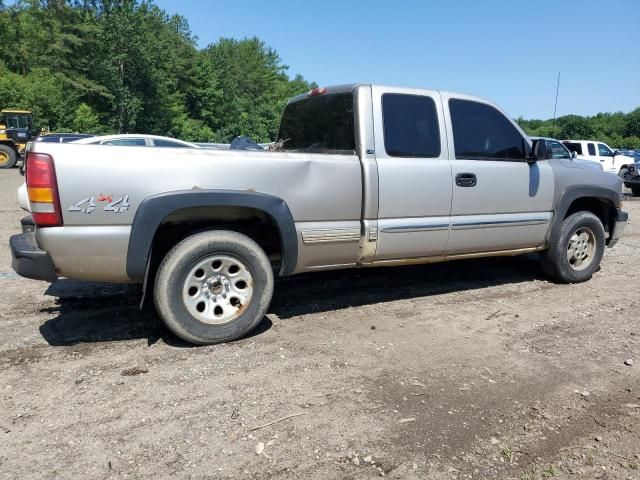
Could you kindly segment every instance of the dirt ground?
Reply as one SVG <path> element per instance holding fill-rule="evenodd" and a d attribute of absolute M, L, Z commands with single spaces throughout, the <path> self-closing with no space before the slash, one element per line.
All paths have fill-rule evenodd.
<path fill-rule="evenodd" d="M 559 286 L 544 279 L 534 256 L 459 262 L 436 265 L 333 272 L 279 280 L 270 312 L 252 336 L 229 344 L 192 348 L 167 333 L 153 312 L 139 312 L 137 288 L 62 280 L 52 285 L 19 278 L 11 271 L 8 237 L 20 229 L 14 191 L 23 180 L 16 170 L 0 172 L 0 434 L 0 478 L 31 479 L 193 478 L 362 479 L 385 476 L 396 479 L 532 479 L 561 478 L 640 479 L 640 230 L 640 201 L 629 199 L 624 203 L 631 219 L 621 243 L 606 252 L 601 269 L 589 283 Z"/>

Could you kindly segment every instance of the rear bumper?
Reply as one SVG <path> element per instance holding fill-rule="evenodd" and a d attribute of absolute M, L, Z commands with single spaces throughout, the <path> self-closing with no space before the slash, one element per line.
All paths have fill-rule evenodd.
<path fill-rule="evenodd" d="M 12 267 L 17 274 L 26 278 L 52 282 L 57 280 L 57 275 L 52 261 L 48 253 L 38 247 L 34 231 L 10 236 L 10 246 L 12 257 Z"/>
<path fill-rule="evenodd" d="M 627 222 L 628 218 L 628 213 L 618 209 L 616 211 L 616 216 L 613 230 L 609 239 L 608 247 L 613 247 L 618 241 L 621 237 Z"/>

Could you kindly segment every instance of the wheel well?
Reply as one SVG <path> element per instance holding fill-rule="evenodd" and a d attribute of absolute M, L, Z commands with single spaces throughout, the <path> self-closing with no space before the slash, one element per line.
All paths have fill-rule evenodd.
<path fill-rule="evenodd" d="M 615 217 L 615 206 L 610 200 L 592 197 L 583 197 L 574 200 L 569 207 L 564 218 L 566 218 L 575 213 L 582 211 L 589 211 L 598 217 L 602 223 L 606 232 L 610 232 L 613 231 L 613 224 Z"/>
<path fill-rule="evenodd" d="M 161 261 L 171 248 L 184 239 L 199 232 L 213 230 L 228 230 L 238 232 L 246 235 L 253 240 L 264 250 L 271 262 L 274 269 L 279 269 L 282 261 L 282 244 L 278 227 L 276 221 L 262 210 L 248 207 L 232 207 L 228 206 L 214 207 L 192 207 L 178 210 L 173 212 L 164 218 L 156 231 L 152 242 L 150 264 L 150 275 L 154 274 Z"/>

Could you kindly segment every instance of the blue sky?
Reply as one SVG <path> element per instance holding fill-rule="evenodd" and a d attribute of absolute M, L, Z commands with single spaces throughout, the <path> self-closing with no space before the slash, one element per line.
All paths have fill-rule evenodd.
<path fill-rule="evenodd" d="M 321 85 L 362 82 L 433 88 L 474 94 L 495 100 L 514 117 L 552 118 L 557 73 L 561 72 L 558 116 L 573 113 L 587 116 L 598 112 L 629 111 L 640 105 L 640 0 L 579 1 L 575 0 L 501 1 L 455 1 L 401 0 L 371 1 L 329 0 L 297 2 L 293 1 L 225 0 L 156 0 L 157 5 L 169 12 L 186 16 L 202 47 L 220 38 L 257 36 L 277 50 L 291 75 L 299 73 Z"/>

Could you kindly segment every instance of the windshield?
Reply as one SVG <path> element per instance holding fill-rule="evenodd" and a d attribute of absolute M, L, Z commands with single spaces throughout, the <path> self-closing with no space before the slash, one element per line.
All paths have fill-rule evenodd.
<path fill-rule="evenodd" d="M 32 130 L 32 118 L 30 114 L 14 113 L 8 112 L 4 114 L 4 121 L 7 128 L 12 129 L 25 129 Z"/>
<path fill-rule="evenodd" d="M 355 140 L 353 94 L 349 92 L 336 94 L 314 96 L 288 104 L 283 115 L 277 140 L 284 141 L 283 150 L 288 151 L 332 151 L 338 153 L 353 153 L 355 149 Z"/>

